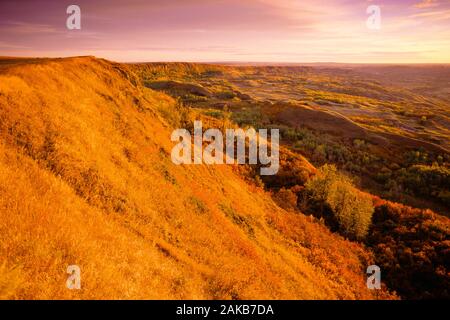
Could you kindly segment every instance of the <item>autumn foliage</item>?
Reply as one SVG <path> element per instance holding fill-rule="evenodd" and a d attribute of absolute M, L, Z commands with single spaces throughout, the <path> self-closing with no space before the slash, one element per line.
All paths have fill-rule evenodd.
<path fill-rule="evenodd" d="M 429 210 L 414 209 L 410 207 L 377 199 L 372 225 L 366 243 L 374 252 L 377 263 L 385 273 L 384 278 L 389 287 L 397 291 L 402 297 L 412 299 L 450 299 L 450 232 L 448 219 L 438 215 Z"/>

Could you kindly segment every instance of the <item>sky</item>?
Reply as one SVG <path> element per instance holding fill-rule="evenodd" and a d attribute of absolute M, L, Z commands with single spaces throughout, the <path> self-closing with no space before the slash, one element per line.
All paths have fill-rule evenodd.
<path fill-rule="evenodd" d="M 92 55 L 122 62 L 151 61 L 234 62 L 283 62 L 296 63 L 327 62 L 356 63 L 450 63 L 450 0 L 234 0 L 73 0 L 69 1 L 61 0 L 0 0 L 0 56 L 20 56 L 59 57 L 85 55 Z M 69 30 L 66 26 L 67 6 L 77 4 L 81 11 L 81 29 Z M 380 29 L 368 27 L 367 21 L 373 12 L 367 13 L 368 6 L 378 6 L 380 10 Z"/>

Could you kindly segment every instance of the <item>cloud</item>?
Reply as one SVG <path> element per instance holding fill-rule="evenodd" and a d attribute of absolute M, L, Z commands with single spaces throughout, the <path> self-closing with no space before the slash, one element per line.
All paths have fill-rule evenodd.
<path fill-rule="evenodd" d="M 118 0 L 77 0 L 82 16 L 82 30 L 76 31 L 67 30 L 65 24 L 67 2 L 46 0 L 22 0 L 19 7 L 16 1 L 0 0 L 0 51 L 16 54 L 34 52 L 40 55 L 92 54 L 122 61 L 217 61 L 232 60 L 242 56 L 248 60 L 263 61 L 362 61 L 382 62 L 391 61 L 429 61 L 436 59 L 448 61 L 450 46 L 450 2 L 445 0 L 317 0 L 130 0 L 126 2 Z M 381 4 L 383 28 L 380 32 L 372 32 L 366 28 L 366 10 L 368 3 Z M 32 49 L 20 49 L 23 45 Z"/>
<path fill-rule="evenodd" d="M 18 45 L 1 41 L 0 42 L 0 48 L 5 49 L 30 49 L 30 47 L 26 46 Z"/>
<path fill-rule="evenodd" d="M 59 31 L 54 27 L 50 25 L 44 24 L 39 24 L 23 22 L 13 21 L 8 22 L 0 24 L 0 29 L 4 32 L 9 32 L 19 34 L 23 34 L 44 33 L 58 33 Z"/>
<path fill-rule="evenodd" d="M 414 5 L 415 8 L 423 9 L 428 8 L 439 6 L 439 4 L 438 0 L 422 0 L 421 2 Z"/>
<path fill-rule="evenodd" d="M 439 10 L 441 11 L 436 11 L 424 12 L 416 14 L 410 16 L 410 18 L 417 19 L 415 18 L 420 18 L 428 20 L 433 21 L 445 20 L 450 19 L 450 10 Z"/>

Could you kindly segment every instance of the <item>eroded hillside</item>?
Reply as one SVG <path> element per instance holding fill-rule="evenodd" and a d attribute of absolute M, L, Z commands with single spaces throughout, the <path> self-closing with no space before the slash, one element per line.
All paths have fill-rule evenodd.
<path fill-rule="evenodd" d="M 384 292 L 367 290 L 365 279 L 365 268 L 373 262 L 372 256 L 362 245 L 348 241 L 330 231 L 315 218 L 281 209 L 263 189 L 250 183 L 229 166 L 175 166 L 170 160 L 170 134 L 174 125 L 179 124 L 177 104 L 173 98 L 143 87 L 127 66 L 89 57 L 2 64 L 0 80 L 0 298 L 40 299 L 53 298 L 144 298 L 307 299 L 367 299 L 392 297 Z M 79 264 L 82 274 L 82 287 L 79 291 L 66 289 L 67 265 Z"/>

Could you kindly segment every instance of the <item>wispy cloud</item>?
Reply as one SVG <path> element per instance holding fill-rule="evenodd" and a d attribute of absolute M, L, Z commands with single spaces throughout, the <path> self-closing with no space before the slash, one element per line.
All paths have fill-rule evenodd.
<path fill-rule="evenodd" d="M 259 61 L 311 62 L 318 61 L 356 62 L 449 62 L 450 53 L 450 4 L 448 0 L 243 0 L 95 0 L 77 0 L 77 4 L 81 7 L 82 29 L 75 31 L 67 30 L 65 24 L 67 3 L 63 1 L 41 0 L 0 0 L 0 37 L 2 53 L 21 55 L 21 47 L 30 47 L 22 52 L 28 56 L 31 52 L 41 55 L 91 54 L 121 61 L 183 60 L 198 61 L 219 61 L 232 60 L 244 55 L 248 60 Z M 366 25 L 367 15 L 366 9 L 369 4 L 381 5 L 382 27 L 379 31 L 369 30 Z"/>
<path fill-rule="evenodd" d="M 439 4 L 440 4 L 438 0 L 422 0 L 422 1 L 414 5 L 414 7 L 422 9 L 426 8 L 430 8 L 439 6 Z"/>
<path fill-rule="evenodd" d="M 450 9 L 447 10 L 431 11 L 414 14 L 409 17 L 413 18 L 422 18 L 434 21 L 445 20 L 450 19 Z"/>
<path fill-rule="evenodd" d="M 30 23 L 26 22 L 16 21 L 7 21 L 0 24 L 0 30 L 3 32 L 8 32 L 20 34 L 46 33 L 58 33 L 59 31 L 53 26 L 45 24 Z"/>
<path fill-rule="evenodd" d="M 19 45 L 11 43 L 7 43 L 7 42 L 0 41 L 0 48 L 3 49 L 30 49 L 30 47 L 26 46 Z"/>

